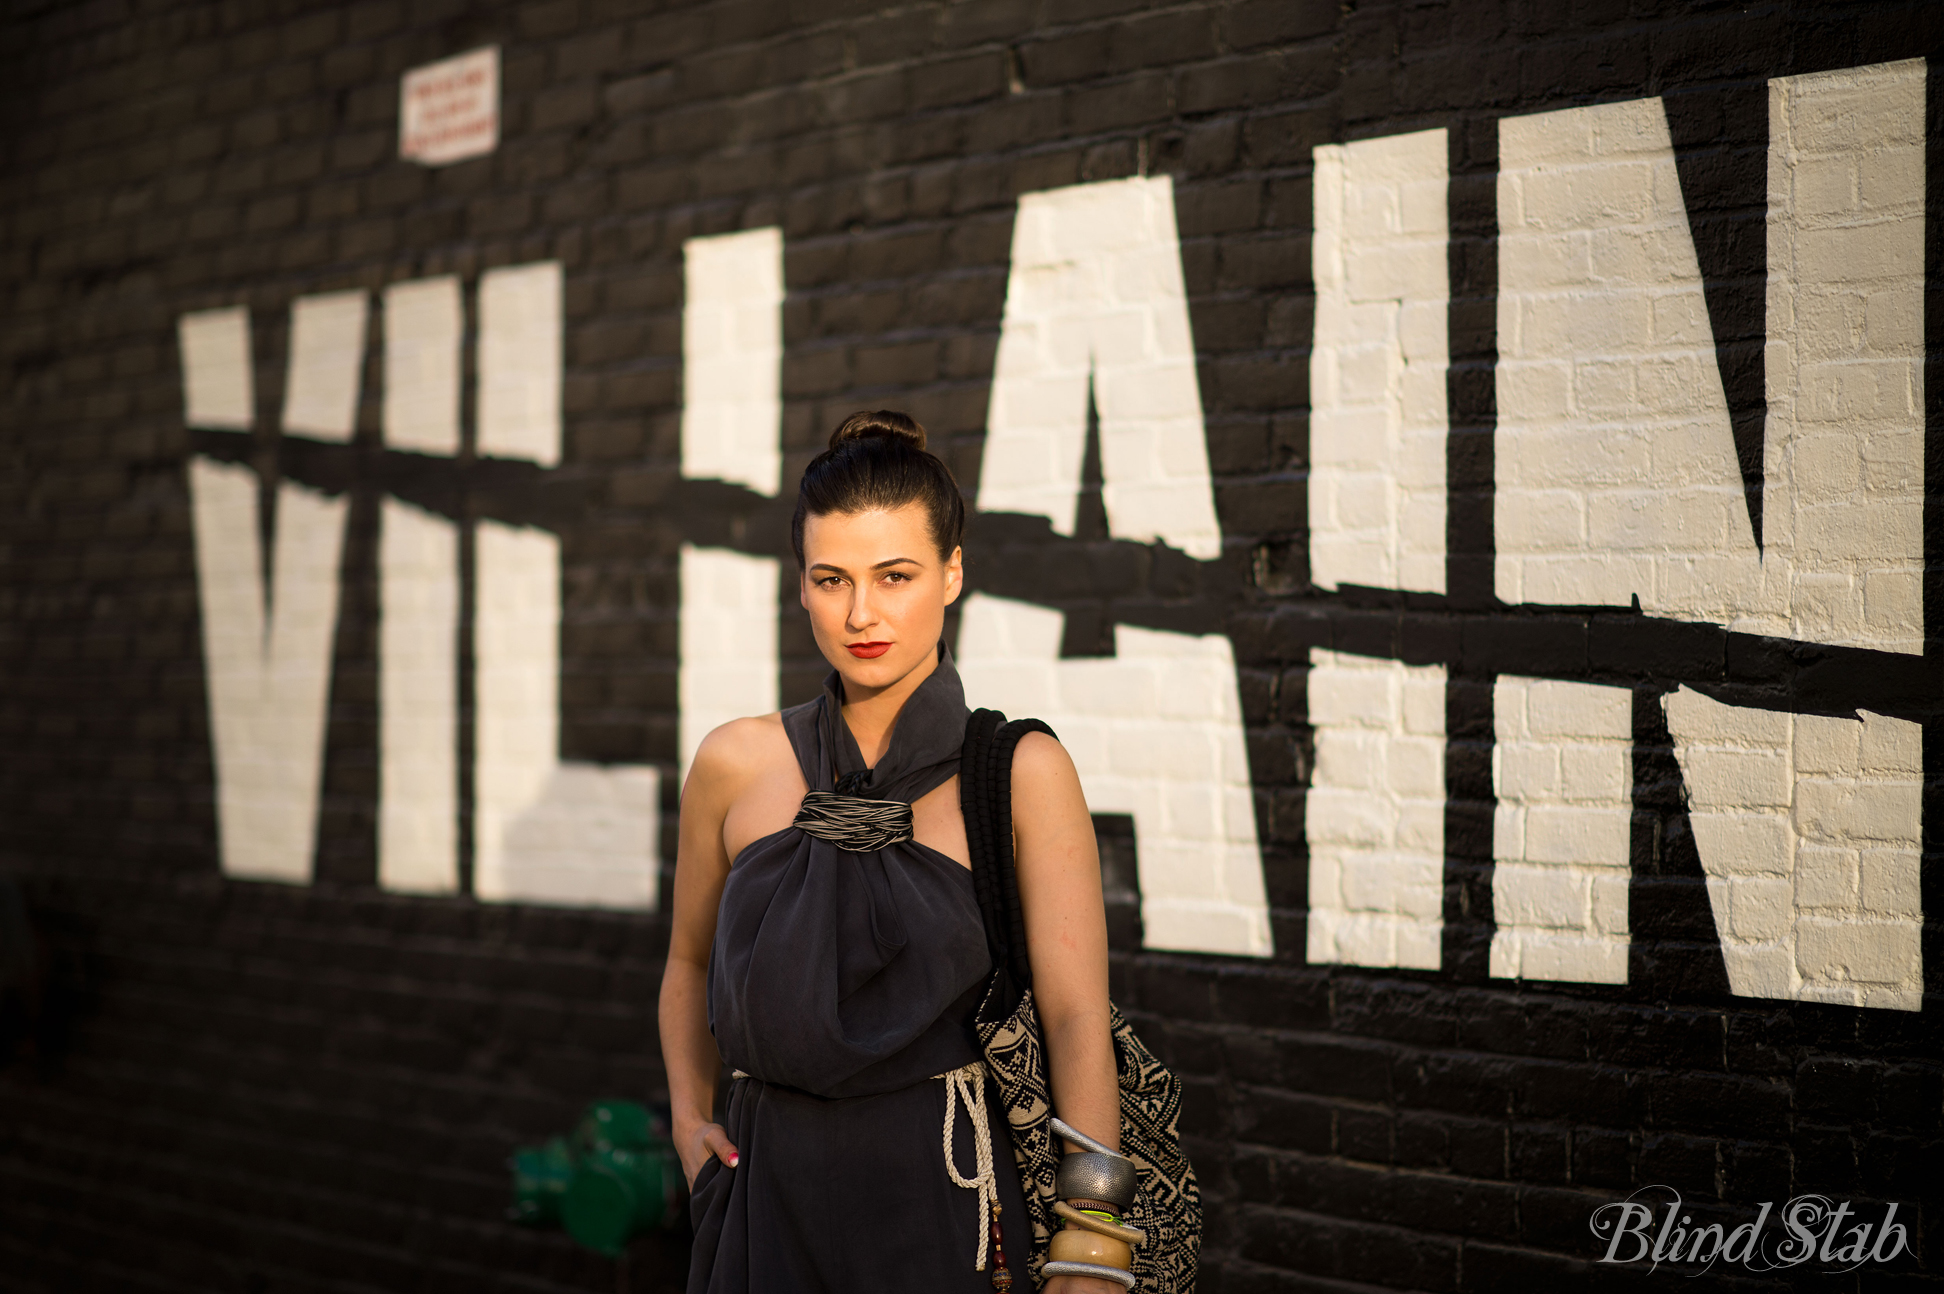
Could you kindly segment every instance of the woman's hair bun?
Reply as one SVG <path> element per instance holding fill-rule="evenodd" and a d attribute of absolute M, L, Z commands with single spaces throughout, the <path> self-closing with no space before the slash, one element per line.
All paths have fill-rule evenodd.
<path fill-rule="evenodd" d="M 941 560 L 948 560 L 961 543 L 964 526 L 965 502 L 947 464 L 926 449 L 926 430 L 907 414 L 892 409 L 853 413 L 831 435 L 829 448 L 814 457 L 803 471 L 792 526 L 792 541 L 800 570 L 806 561 L 803 540 L 806 519 L 811 516 L 851 515 L 878 510 L 895 510 L 916 502 L 924 507 L 931 536 Z"/>
<path fill-rule="evenodd" d="M 917 450 L 925 450 L 927 438 L 924 428 L 907 414 L 894 410 L 859 411 L 846 418 L 832 434 L 828 447 L 835 449 L 847 442 L 880 438 L 902 442 Z"/>

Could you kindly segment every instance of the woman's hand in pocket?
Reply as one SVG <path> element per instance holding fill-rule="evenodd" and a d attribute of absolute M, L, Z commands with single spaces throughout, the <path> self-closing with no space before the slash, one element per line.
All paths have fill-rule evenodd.
<path fill-rule="evenodd" d="M 739 1151 L 729 1139 L 723 1126 L 717 1123 L 703 1123 L 676 1138 L 676 1147 L 688 1185 L 692 1189 L 699 1173 L 711 1157 L 734 1169 L 739 1161 Z"/>

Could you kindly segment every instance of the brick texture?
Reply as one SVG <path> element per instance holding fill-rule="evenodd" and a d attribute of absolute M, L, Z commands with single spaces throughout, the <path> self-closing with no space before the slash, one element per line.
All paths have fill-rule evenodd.
<path fill-rule="evenodd" d="M 857 406 L 909 408 L 976 497 L 1021 196 L 1101 181 L 1169 179 L 1218 532 L 1173 546 L 1123 536 L 1089 435 L 1072 526 L 1018 512 L 972 519 L 969 585 L 980 594 L 1063 614 L 1057 657 L 1032 664 L 1051 688 L 1132 644 L 1196 642 L 1234 663 L 1208 704 L 1237 709 L 1272 956 L 1172 952 L 1143 946 L 1136 846 L 1144 803 L 1100 817 L 1114 938 L 1113 991 L 1144 1037 L 1182 1075 L 1183 1130 L 1208 1201 L 1204 1292 L 1492 1289 L 1676 1280 L 1693 1268 L 1600 1268 L 1592 1211 L 1645 1186 L 1680 1192 L 1700 1223 L 1819 1192 L 1865 1212 L 1897 1201 L 1915 1248 L 1897 1280 L 1944 1286 L 1944 683 L 1922 648 L 1944 618 L 1944 97 L 1912 72 L 1849 75 L 1944 49 L 1944 8 L 1889 0 L 1788 0 L 1749 9 L 1651 1 L 937 0 L 874 8 L 784 1 L 24 0 L 0 17 L 0 874 L 22 889 L 41 937 L 49 1014 L 30 1030 L 0 1013 L 0 1289 L 365 1294 L 680 1289 L 686 1236 L 643 1239 L 621 1271 L 503 1217 L 513 1145 L 564 1130 L 585 1100 L 663 1091 L 654 1008 L 666 921 L 656 914 L 474 899 L 470 828 L 456 842 L 458 895 L 380 888 L 381 519 L 391 497 L 467 525 L 538 528 L 559 537 L 559 765 L 656 769 L 662 854 L 671 852 L 682 741 L 679 611 L 685 546 L 786 560 L 791 483 L 837 419 Z M 189 467 L 254 470 L 260 499 L 343 500 L 342 571 L 311 882 L 226 878 L 222 870 Z M 482 411 L 473 342 L 494 271 L 557 262 L 563 342 L 559 465 L 390 448 L 374 357 L 346 410 L 344 373 L 287 371 L 298 300 L 452 276 L 463 286 L 459 419 L 475 437 Z M 1368 344 L 1380 357 L 1419 357 L 1386 314 L 1441 299 L 1446 370 L 1443 540 L 1418 536 L 1311 575 L 1312 344 Z M 1583 746 L 1615 773 L 1620 710 L 1630 696 L 1625 923 L 1608 896 L 1520 910 L 1548 930 L 1594 926 L 1603 940 L 1602 981 L 1494 976 L 1501 732 L 1563 761 Z M 781 500 L 682 473 L 684 247 L 697 238 L 777 227 L 783 236 Z M 1639 306 L 1670 329 L 1573 369 L 1562 333 L 1507 313 L 1564 290 L 1567 327 L 1600 341 L 1546 249 L 1571 241 L 1506 195 L 1562 139 L 1546 117 L 1615 123 L 1657 99 L 1659 134 L 1598 137 L 1639 195 L 1611 264 L 1660 275 Z M 1447 295 L 1423 285 L 1367 303 L 1317 279 L 1317 151 L 1442 132 Z M 1583 577 L 1561 556 L 1589 531 L 1500 483 L 1559 484 L 1509 436 L 1620 424 L 1714 429 L 1705 473 L 1678 463 L 1663 481 L 1566 457 L 1649 589 Z M 1410 843 L 1412 954 L 1310 957 L 1320 886 L 1348 911 L 1354 882 L 1318 871 L 1327 834 L 1339 857 L 1404 846 L 1361 837 L 1335 789 L 1376 781 L 1431 819 Z M 502 47 L 502 143 L 492 155 L 432 170 L 396 158 L 399 76 L 487 43 Z M 187 397 L 209 429 L 186 428 L 179 321 L 195 312 L 248 308 L 240 368 Z M 1501 680 L 1571 682 L 1604 691 L 1597 730 L 1517 728 Z M 1625 510 L 1693 496 L 1746 538 L 1626 526 Z M 1762 504 L 1764 418 L 1788 420 L 1800 512 Z M 780 701 L 810 696 L 822 671 L 805 627 L 779 627 Z M 1815 104 L 1896 93 L 1897 120 L 1847 136 Z M 1403 444 L 1438 412 L 1330 403 Z M 1719 841 L 1769 831 L 1795 871 L 1744 867 Z M 1720 751 L 1780 769 L 1753 809 Z M 1806 1277 L 1715 1267 L 1695 1285 L 1782 1288 Z M 1360 686 L 1398 697 L 1395 723 L 1334 710 Z M 1618 872 L 1603 836 L 1598 853 L 1542 860 L 1589 882 Z M 1885 506 L 1861 533 L 1825 527 L 1857 489 Z M 1633 264 L 1689 226 L 1679 274 Z M 328 444 L 276 432 L 286 409 L 330 423 Z M 235 327 L 200 314 L 196 345 L 237 350 Z M 1225 803 L 1243 799 L 1229 748 L 1210 759 Z M 1792 917 L 1736 910 L 1792 884 Z M 1879 922 L 1860 977 L 1842 932 Z M 1385 244 L 1382 226 L 1345 223 L 1338 248 Z M 1839 321 L 1861 340 L 1842 356 L 1816 352 Z M 1768 276 L 1832 288 L 1777 302 Z M 1732 562 L 1686 585 L 1699 548 Z"/>

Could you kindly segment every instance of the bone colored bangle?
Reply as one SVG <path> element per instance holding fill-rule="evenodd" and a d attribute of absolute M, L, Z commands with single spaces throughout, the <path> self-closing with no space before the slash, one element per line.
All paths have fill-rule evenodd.
<path fill-rule="evenodd" d="M 1051 1209 L 1057 1216 L 1084 1228 L 1137 1247 L 1145 1243 L 1146 1235 L 1143 1230 L 1128 1227 L 1093 1217 L 1073 1207 L 1065 1201 L 1055 1201 Z"/>
<path fill-rule="evenodd" d="M 1068 1276 L 1088 1277 L 1115 1282 L 1127 1290 L 1135 1289 L 1136 1279 L 1131 1272 L 1111 1267 L 1086 1263 L 1052 1261 L 1044 1264 L 1042 1274 L 1047 1277 Z"/>
<path fill-rule="evenodd" d="M 1052 1233 L 1046 1258 L 1053 1261 L 1089 1263 L 1130 1271 L 1133 1260 L 1133 1250 L 1126 1242 L 1084 1228 L 1068 1226 Z"/>

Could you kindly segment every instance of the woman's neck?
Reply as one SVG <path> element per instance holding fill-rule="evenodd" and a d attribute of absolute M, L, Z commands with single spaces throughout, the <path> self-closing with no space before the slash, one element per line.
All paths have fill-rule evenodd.
<path fill-rule="evenodd" d="M 927 655 L 910 672 L 896 681 L 879 689 L 863 689 L 844 681 L 841 715 L 857 744 L 867 768 L 875 767 L 887 751 L 897 720 L 909 698 L 938 667 L 938 654 L 935 650 Z"/>

